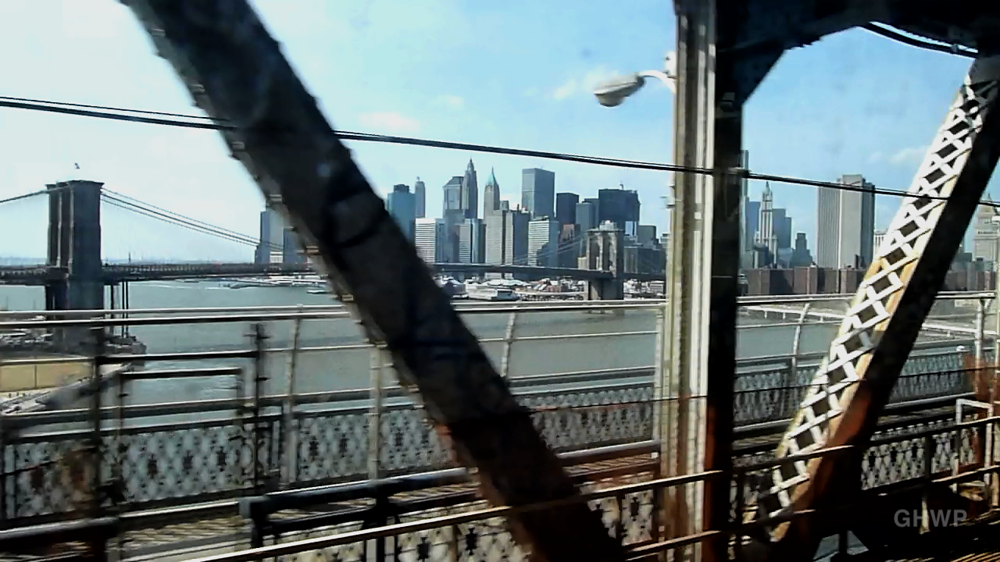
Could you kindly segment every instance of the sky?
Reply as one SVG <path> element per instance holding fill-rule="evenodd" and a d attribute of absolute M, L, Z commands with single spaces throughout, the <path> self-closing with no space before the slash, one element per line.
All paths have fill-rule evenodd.
<path fill-rule="evenodd" d="M 674 48 L 673 1 L 635 0 L 619 4 L 515 0 L 499 3 L 464 0 L 256 0 L 252 3 L 335 128 L 637 160 L 671 162 L 673 97 L 669 89 L 654 82 L 617 108 L 600 107 L 589 91 L 599 80 L 618 74 L 662 67 L 664 54 Z M 861 30 L 851 30 L 785 54 L 745 107 L 744 143 L 752 171 L 832 181 L 844 173 L 860 173 L 882 188 L 907 189 L 968 67 L 969 59 L 907 47 Z M 243 168 L 229 157 L 217 132 L 151 126 L 0 108 L 0 199 L 42 189 L 46 183 L 75 178 L 103 181 L 107 188 L 190 217 L 255 237 L 263 199 Z M 158 56 L 130 11 L 116 0 L 36 0 L 0 3 L 0 52 L 14 54 L 0 59 L 0 95 L 193 114 L 199 114 L 170 66 Z M 442 185 L 473 159 L 481 187 L 493 168 L 504 198 L 519 204 L 521 168 L 540 167 L 556 172 L 556 192 L 573 191 L 585 196 L 620 185 L 639 191 L 643 224 L 668 225 L 664 200 L 671 177 L 664 173 L 417 147 L 348 143 L 363 171 L 380 194 L 419 177 L 427 183 L 427 210 L 440 214 Z M 103 210 L 105 257 L 252 260 L 252 248 L 218 240 L 108 206 Z M 0 256 L 44 256 L 45 208 L 41 200 L 0 205 Z M 816 189 L 774 184 L 775 206 L 789 208 L 794 232 L 806 232 L 815 251 Z M 878 196 L 876 226 L 884 229 L 898 208 L 899 198 Z M 764 185 L 751 183 L 751 195 L 758 196 Z"/>

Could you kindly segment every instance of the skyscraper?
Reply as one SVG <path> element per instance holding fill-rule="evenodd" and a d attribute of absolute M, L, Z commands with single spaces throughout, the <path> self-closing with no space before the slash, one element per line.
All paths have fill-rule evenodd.
<path fill-rule="evenodd" d="M 478 218 L 478 192 L 477 177 L 473 162 L 470 158 L 463 178 L 461 188 L 461 204 L 464 214 L 464 218 Z"/>
<path fill-rule="evenodd" d="M 805 233 L 799 232 L 796 236 L 794 249 L 792 255 L 790 266 L 793 267 L 807 267 L 813 264 L 813 259 L 808 247 Z"/>
<path fill-rule="evenodd" d="M 285 228 L 283 220 L 277 212 L 269 208 L 260 213 L 260 227 L 259 242 L 255 254 L 255 262 L 259 264 L 278 263 L 283 262 L 284 232 Z"/>
<path fill-rule="evenodd" d="M 580 225 L 581 235 L 585 235 L 587 231 L 598 227 L 598 200 L 594 198 L 584 200 L 577 204 L 575 215 L 576 223 Z"/>
<path fill-rule="evenodd" d="M 425 218 L 415 219 L 415 245 L 420 256 L 426 263 L 435 263 L 445 261 L 445 245 L 447 238 L 446 222 L 442 219 Z"/>
<path fill-rule="evenodd" d="M 282 263 L 287 264 L 300 264 L 306 261 L 304 250 L 299 241 L 299 239 L 294 230 L 290 226 L 283 229 L 282 252 Z"/>
<path fill-rule="evenodd" d="M 579 202 L 579 197 L 576 193 L 566 192 L 556 194 L 555 213 L 555 218 L 563 225 L 572 224 L 576 224 L 576 207 Z"/>
<path fill-rule="evenodd" d="M 601 225 L 606 221 L 612 222 L 618 230 L 622 230 L 626 236 L 635 236 L 640 214 L 640 204 L 637 192 L 633 190 L 626 190 L 622 185 L 620 189 L 599 189 L 598 194 L 598 220 Z"/>
<path fill-rule="evenodd" d="M 997 256 L 998 234 L 998 227 L 991 221 L 998 213 L 997 209 L 988 205 L 980 205 L 977 209 L 974 220 L 972 255 L 973 260 L 981 259 L 988 264 L 995 261 Z M 987 194 L 986 201 L 992 203 L 991 197 Z"/>
<path fill-rule="evenodd" d="M 529 223 L 531 219 L 530 214 L 521 210 L 507 211 L 506 218 L 505 238 L 504 243 L 505 259 L 504 263 L 509 264 L 523 265 L 527 264 L 528 254 L 528 237 Z"/>
<path fill-rule="evenodd" d="M 398 184 L 394 186 L 393 192 L 389 193 L 386 199 L 386 206 L 387 210 L 393 217 L 408 239 L 413 242 L 415 233 L 415 199 L 414 194 L 410 193 L 408 185 L 402 184 Z"/>
<path fill-rule="evenodd" d="M 819 267 L 836 268 L 852 267 L 865 268 L 872 263 L 873 255 L 875 198 L 874 185 L 868 182 L 860 175 L 845 175 L 837 181 L 844 184 L 862 188 L 862 192 L 830 188 L 820 188 L 817 198 L 817 219 L 816 262 Z"/>
<path fill-rule="evenodd" d="M 528 257 L 528 226 L 530 219 L 530 214 L 517 210 L 501 210 L 486 218 L 486 237 L 485 262 L 491 264 L 509 264 L 526 265 Z"/>
<path fill-rule="evenodd" d="M 744 238 L 744 247 L 745 251 L 752 251 L 755 243 L 757 234 L 759 227 L 759 216 L 761 204 L 760 201 L 745 199 L 744 206 L 745 225 Z"/>
<path fill-rule="evenodd" d="M 498 209 L 484 217 L 485 227 L 485 263 L 496 265 L 500 265 L 504 263 L 504 254 L 506 234 L 506 214 L 511 211 Z"/>
<path fill-rule="evenodd" d="M 500 209 L 500 189 L 492 168 L 483 192 L 483 219 L 485 220 L 489 215 L 493 214 Z"/>
<path fill-rule="evenodd" d="M 772 208 L 773 233 L 776 239 L 776 248 L 783 249 L 792 247 L 792 224 L 791 217 L 788 216 L 786 208 Z"/>
<path fill-rule="evenodd" d="M 529 213 L 533 218 L 554 217 L 555 189 L 554 172 L 535 168 L 522 170 L 522 209 Z"/>
<path fill-rule="evenodd" d="M 463 223 L 458 226 L 458 250 L 457 263 L 484 263 L 485 253 L 485 226 L 483 220 L 476 218 L 467 218 Z"/>
<path fill-rule="evenodd" d="M 454 176 L 443 186 L 443 205 L 442 218 L 445 222 L 445 230 L 447 234 L 441 244 L 443 249 L 439 253 L 442 257 L 442 262 L 451 262 L 455 259 L 458 243 L 458 227 L 465 219 L 465 211 L 462 205 L 462 189 L 464 181 L 464 176 Z"/>
<path fill-rule="evenodd" d="M 454 215 L 456 211 L 462 211 L 462 185 L 464 180 L 464 176 L 453 176 L 443 187 L 443 198 L 442 217 L 447 219 L 450 215 Z"/>
<path fill-rule="evenodd" d="M 766 265 L 770 265 L 773 261 L 777 254 L 777 238 L 774 231 L 773 200 L 773 194 L 770 189 L 769 184 L 766 184 L 762 196 L 760 208 L 756 244 L 757 246 L 766 248 L 768 252 L 768 257 Z"/>
<path fill-rule="evenodd" d="M 532 219 L 528 226 L 527 251 L 527 266 L 542 266 L 551 267 L 557 265 L 558 255 L 560 224 L 558 220 L 550 218 Z"/>
<path fill-rule="evenodd" d="M 426 190 L 424 182 L 418 177 L 417 178 L 414 184 L 415 218 L 424 218 L 426 215 Z"/>

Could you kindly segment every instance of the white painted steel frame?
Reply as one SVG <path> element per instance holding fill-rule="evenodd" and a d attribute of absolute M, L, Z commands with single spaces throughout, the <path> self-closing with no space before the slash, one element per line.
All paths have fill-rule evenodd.
<path fill-rule="evenodd" d="M 802 454 L 824 448 L 850 404 L 871 360 L 871 353 L 879 344 L 883 331 L 896 313 L 899 303 L 928 242 L 951 196 L 983 124 L 985 116 L 995 105 L 1000 75 L 1000 57 L 992 57 L 973 64 L 927 154 L 901 207 L 888 230 L 839 330 L 831 344 L 829 354 L 817 371 L 813 384 L 776 453 L 777 458 Z M 761 519 L 790 512 L 795 499 L 803 493 L 819 461 L 797 461 L 791 474 L 785 475 L 779 470 L 773 471 L 768 487 L 758 499 L 758 510 L 767 496 L 776 496 L 779 509 L 756 515 Z M 773 539 L 781 539 L 788 527 L 787 523 L 769 530 Z"/>

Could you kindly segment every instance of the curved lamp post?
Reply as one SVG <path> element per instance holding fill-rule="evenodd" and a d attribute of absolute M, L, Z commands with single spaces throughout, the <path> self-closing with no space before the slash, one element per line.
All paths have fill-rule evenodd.
<path fill-rule="evenodd" d="M 665 67 L 663 71 L 651 70 L 643 71 L 628 75 L 616 77 L 602 82 L 595 87 L 593 93 L 601 105 L 608 107 L 614 107 L 619 105 L 627 98 L 642 88 L 647 78 L 654 78 L 663 82 L 671 91 L 675 91 L 676 64 L 672 53 L 668 53 L 665 58 Z"/>

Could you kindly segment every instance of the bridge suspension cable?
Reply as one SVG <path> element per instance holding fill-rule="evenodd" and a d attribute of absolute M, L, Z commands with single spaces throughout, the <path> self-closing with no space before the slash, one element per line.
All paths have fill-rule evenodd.
<path fill-rule="evenodd" d="M 105 196 L 109 196 L 133 206 L 140 207 L 173 217 L 179 220 L 212 230 L 212 231 L 233 236 L 252 241 L 256 244 L 256 239 L 252 236 L 189 217 L 181 214 L 123 194 L 106 188 L 101 191 Z"/>
<path fill-rule="evenodd" d="M 711 175 L 719 173 L 731 173 L 747 179 L 856 192 L 866 192 L 897 197 L 913 197 L 907 190 L 877 187 L 870 188 L 819 180 L 753 172 L 747 169 L 720 170 L 654 162 L 630 160 L 496 146 L 339 130 L 335 134 L 343 140 L 417 146 L 548 159 L 623 168 Z M 216 120 L 203 116 L 82 104 L 45 100 L 0 96 L 0 108 L 47 112 L 75 116 L 131 122 L 143 124 L 210 130 L 235 130 L 237 126 L 227 121 Z M 950 200 L 953 196 L 921 195 L 928 200 Z M 980 200 L 979 205 L 1000 209 L 1000 203 Z M 285 135 L 286 139 L 296 135 L 296 131 L 288 131 Z M 197 119 L 197 121 L 188 121 L 180 119 Z"/>
<path fill-rule="evenodd" d="M 184 217 L 179 215 L 175 216 L 146 207 L 142 205 L 123 200 L 111 195 L 102 193 L 102 201 L 109 205 L 169 224 L 187 229 L 196 232 L 216 237 L 228 241 L 252 247 L 258 247 L 262 242 L 247 236 L 241 235 L 218 229 L 206 224 L 200 224 Z M 276 245 L 264 242 L 265 246 L 276 249 Z"/>

